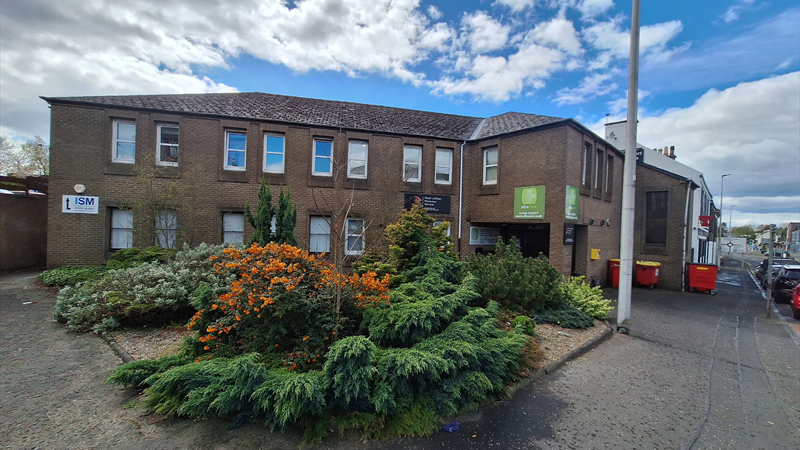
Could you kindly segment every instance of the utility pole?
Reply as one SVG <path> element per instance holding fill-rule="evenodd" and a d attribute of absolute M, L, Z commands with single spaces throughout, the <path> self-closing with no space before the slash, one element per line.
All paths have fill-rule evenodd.
<path fill-rule="evenodd" d="M 729 220 L 727 232 L 729 240 L 728 245 L 728 256 L 730 260 L 731 258 L 731 252 L 732 246 L 730 245 L 732 242 L 732 209 L 737 205 L 731 205 L 730 208 Z"/>
<path fill-rule="evenodd" d="M 632 22 L 630 38 L 630 55 L 627 112 L 627 124 L 626 149 L 623 170 L 623 187 L 620 238 L 620 279 L 617 310 L 617 331 L 628 335 L 630 331 L 630 316 L 633 262 L 633 239 L 635 196 L 636 153 L 637 145 L 639 47 L 640 23 L 640 0 L 633 0 L 632 7 Z"/>
<path fill-rule="evenodd" d="M 721 250 L 722 227 L 722 223 L 724 211 L 723 212 L 724 184 L 724 178 L 731 175 L 730 173 L 721 175 L 720 205 L 719 206 L 719 226 L 717 232 L 717 248 L 716 255 L 717 265 L 721 267 L 721 256 L 722 248 Z"/>
<path fill-rule="evenodd" d="M 767 309 L 766 318 L 769 319 L 771 318 L 772 303 L 772 283 L 773 281 L 772 276 L 773 256 L 775 232 L 775 227 L 774 223 L 769 225 L 770 233 L 770 238 L 768 246 L 768 262 L 766 270 L 767 270 Z"/>

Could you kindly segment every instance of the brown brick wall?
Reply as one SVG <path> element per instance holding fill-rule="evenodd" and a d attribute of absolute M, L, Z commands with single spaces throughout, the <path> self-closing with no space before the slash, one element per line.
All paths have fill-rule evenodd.
<path fill-rule="evenodd" d="M 368 243 L 380 236 L 384 227 L 393 221 L 403 206 L 404 193 L 451 195 L 451 214 L 432 214 L 437 219 L 453 222 L 457 219 L 459 150 L 460 142 L 383 135 L 341 130 L 288 126 L 281 124 L 262 123 L 70 106 L 54 104 L 52 108 L 51 157 L 52 164 L 48 256 L 48 267 L 56 267 L 68 264 L 102 264 L 107 257 L 110 240 L 110 207 L 130 206 L 141 193 L 141 187 L 133 175 L 134 165 L 111 163 L 112 121 L 115 117 L 136 120 L 136 167 L 154 167 L 156 159 L 156 127 L 159 122 L 178 123 L 180 128 L 180 167 L 164 169 L 165 177 L 154 180 L 157 187 L 178 179 L 183 182 L 199 173 L 202 178 L 202 195 L 190 200 L 196 203 L 191 225 L 195 242 L 220 243 L 222 239 L 222 211 L 243 211 L 246 200 L 255 208 L 259 183 L 262 177 L 272 185 L 276 203 L 280 185 L 288 187 L 298 210 L 296 236 L 303 246 L 308 244 L 309 216 L 339 210 L 352 199 L 353 207 L 349 216 L 364 218 L 370 226 L 367 232 Z M 223 170 L 224 137 L 226 128 L 247 130 L 246 171 L 237 172 Z M 281 175 L 263 173 L 263 135 L 265 131 L 285 134 L 285 173 Z M 313 137 L 334 138 L 334 159 L 338 160 L 334 178 L 311 176 Z M 61 214 L 61 195 L 74 194 L 73 187 L 76 183 L 88 186 L 85 195 L 100 197 L 100 213 L 96 215 Z M 349 139 L 366 140 L 369 146 L 367 180 L 346 180 L 346 159 Z M 423 146 L 422 183 L 402 183 L 403 144 Z M 451 185 L 435 185 L 434 180 L 434 160 L 436 147 L 453 149 L 453 180 Z M 133 246 L 143 247 L 154 244 L 151 223 L 140 215 L 135 215 Z M 179 241 L 186 240 L 189 227 L 179 216 Z M 253 230 L 246 224 L 245 240 Z"/>
<path fill-rule="evenodd" d="M 681 276 L 685 261 L 691 260 L 689 236 L 684 242 L 685 216 L 687 182 L 639 164 L 636 170 L 636 185 L 634 240 L 633 257 L 635 261 L 651 261 L 661 263 L 659 287 L 674 290 L 681 290 Z M 667 244 L 662 247 L 645 245 L 644 234 L 646 223 L 646 194 L 650 191 L 668 191 L 668 199 Z M 689 193 L 689 211 L 693 210 Z M 684 243 L 687 247 L 684 254 Z"/>
<path fill-rule="evenodd" d="M 469 228 L 471 224 L 515 228 L 519 225 L 549 224 L 549 256 L 551 263 L 563 274 L 571 274 L 573 267 L 573 246 L 563 244 L 564 223 L 578 224 L 579 241 L 575 251 L 574 272 L 601 280 L 606 277 L 608 259 L 619 257 L 619 222 L 621 203 L 622 158 L 616 153 L 601 146 L 605 155 L 614 157 L 612 195 L 605 196 L 600 192 L 580 196 L 578 221 L 565 221 L 566 184 L 581 187 L 584 141 L 590 142 L 594 148 L 601 143 L 570 125 L 562 125 L 557 127 L 468 144 L 465 150 L 465 204 L 461 246 L 462 254 L 473 254 L 477 246 L 469 246 Z M 544 185 L 546 194 L 545 219 L 525 220 L 514 219 L 514 192 L 516 187 L 533 186 Z M 495 186 L 482 186 L 483 149 L 493 146 L 498 147 L 498 180 Z M 601 259 L 591 261 L 589 249 L 601 249 Z M 601 219 L 611 219 L 611 226 L 600 226 Z M 589 226 L 592 217 L 596 221 Z"/>
<path fill-rule="evenodd" d="M 0 195 L 0 271 L 11 270 L 32 267 L 41 267 L 46 264 L 47 238 L 47 198 L 43 196 L 22 196 Z"/>
<path fill-rule="evenodd" d="M 254 207 L 261 178 L 271 183 L 276 201 L 279 186 L 289 187 L 298 211 L 296 235 L 302 246 L 308 245 L 310 215 L 329 214 L 352 200 L 351 216 L 367 219 L 367 244 L 378 240 L 385 226 L 396 219 L 406 193 L 451 195 L 451 214 L 432 214 L 435 219 L 451 221 L 454 240 L 458 240 L 459 171 L 461 142 L 270 123 L 52 104 L 52 109 L 48 260 L 49 268 L 70 264 L 102 264 L 109 255 L 110 223 L 109 207 L 127 207 L 143 194 L 139 180 L 132 175 L 135 168 L 155 167 L 157 123 L 177 123 L 180 128 L 180 167 L 164 169 L 163 176 L 154 180 L 156 190 L 178 180 L 185 185 L 198 177 L 201 181 L 198 193 L 179 200 L 193 204 L 191 218 L 179 217 L 178 241 L 220 243 L 222 239 L 222 211 L 242 211 L 246 200 Z M 465 145 L 463 225 L 461 243 L 455 242 L 464 256 L 476 251 L 469 243 L 470 224 L 492 224 L 507 230 L 549 225 L 549 255 L 552 264 L 563 274 L 574 272 L 605 280 L 608 259 L 618 257 L 623 158 L 573 125 L 562 125 Z M 614 158 L 612 195 L 589 189 L 581 198 L 575 247 L 563 244 L 566 184 L 580 187 L 584 141 Z M 112 120 L 116 118 L 133 119 L 136 123 L 136 165 L 111 164 Z M 545 220 L 513 220 L 514 187 L 545 185 L 546 189 Z M 333 138 L 335 158 L 343 168 L 332 177 L 311 176 L 313 137 Z M 241 172 L 223 171 L 225 130 L 247 130 L 246 170 Z M 285 174 L 263 174 L 263 132 L 285 134 Z M 72 194 L 74 184 L 85 184 L 88 195 L 100 197 L 99 215 L 61 214 L 61 195 Z M 368 141 L 368 180 L 346 180 L 346 159 L 349 139 Z M 423 146 L 422 182 L 403 183 L 403 145 Z M 452 185 L 434 184 L 435 149 L 439 147 L 453 149 Z M 498 182 L 496 186 L 482 187 L 482 148 L 494 145 L 499 148 Z M 152 223 L 139 213 L 134 224 L 134 247 L 153 246 Z M 600 260 L 589 259 L 592 248 L 602 250 Z M 600 226 L 601 219 L 610 219 L 611 226 Z M 246 224 L 245 239 L 253 232 Z"/>

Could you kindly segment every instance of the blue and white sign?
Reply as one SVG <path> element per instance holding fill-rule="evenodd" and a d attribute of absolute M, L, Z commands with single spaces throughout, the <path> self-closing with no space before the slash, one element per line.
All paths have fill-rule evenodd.
<path fill-rule="evenodd" d="M 72 195 L 62 195 L 62 213 L 93 214 L 99 214 L 99 197 Z"/>

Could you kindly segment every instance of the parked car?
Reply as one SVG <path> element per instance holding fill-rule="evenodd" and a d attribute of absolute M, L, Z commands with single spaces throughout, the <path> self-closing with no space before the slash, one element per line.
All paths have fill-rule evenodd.
<path fill-rule="evenodd" d="M 775 303 L 780 303 L 789 302 L 792 298 L 794 290 L 800 280 L 800 265 L 794 264 L 796 265 L 784 265 L 778 272 L 776 277 L 773 282 L 772 292 L 773 294 Z"/>
<path fill-rule="evenodd" d="M 773 281 L 778 270 L 783 266 L 789 264 L 800 264 L 798 261 L 792 258 L 773 258 Z M 756 268 L 756 278 L 758 279 L 762 286 L 766 287 L 767 283 L 766 268 L 770 260 L 766 259 Z"/>
<path fill-rule="evenodd" d="M 798 284 L 793 291 L 793 294 L 791 302 L 791 307 L 793 314 L 793 318 L 800 321 L 800 282 Z"/>

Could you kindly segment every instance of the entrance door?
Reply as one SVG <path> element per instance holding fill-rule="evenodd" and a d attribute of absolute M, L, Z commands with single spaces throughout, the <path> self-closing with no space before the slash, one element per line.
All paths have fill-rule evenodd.
<path fill-rule="evenodd" d="M 549 258 L 550 240 L 550 224 L 536 224 L 534 225 L 516 225 L 508 226 L 505 238 L 506 242 L 510 238 L 515 238 L 520 246 L 523 256 L 528 257 L 536 257 L 541 253 Z"/>
<path fill-rule="evenodd" d="M 588 228 L 586 225 L 578 225 L 576 224 L 574 228 L 574 242 L 572 250 L 572 257 L 571 272 L 572 276 L 586 275 L 587 268 L 588 246 L 588 242 L 587 238 Z"/>

